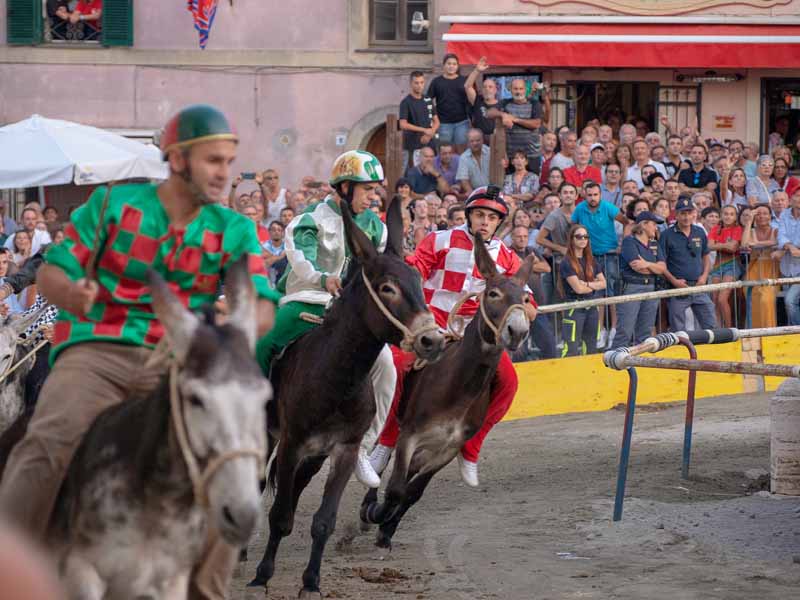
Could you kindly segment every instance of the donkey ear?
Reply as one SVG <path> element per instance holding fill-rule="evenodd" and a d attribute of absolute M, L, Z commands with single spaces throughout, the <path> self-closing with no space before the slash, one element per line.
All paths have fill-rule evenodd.
<path fill-rule="evenodd" d="M 244 335 L 251 353 L 255 351 L 257 328 L 256 301 L 256 295 L 249 271 L 249 255 L 245 253 L 227 270 L 225 281 L 225 290 L 230 303 L 230 318 L 226 321 L 229 325 L 238 330 Z"/>
<path fill-rule="evenodd" d="M 196 331 L 200 321 L 193 313 L 186 309 L 170 290 L 167 284 L 159 274 L 152 270 L 148 270 L 147 276 L 151 291 L 153 309 L 156 316 L 164 327 L 172 351 L 179 363 L 184 363 Z"/>
<path fill-rule="evenodd" d="M 31 326 L 35 324 L 39 318 L 45 314 L 49 307 L 50 306 L 46 304 L 33 312 L 25 316 L 17 316 L 15 315 L 9 316 L 5 323 L 6 326 L 10 326 L 15 334 L 18 336 Z"/>
<path fill-rule="evenodd" d="M 340 205 L 344 226 L 345 237 L 353 254 L 363 264 L 373 259 L 377 256 L 377 251 L 372 243 L 367 236 L 356 224 L 354 220 L 349 206 L 347 202 L 342 200 Z"/>
<path fill-rule="evenodd" d="M 403 257 L 403 246 L 402 248 L 403 234 L 402 201 L 400 197 L 396 195 L 392 198 L 387 209 L 386 218 L 386 224 L 388 231 L 388 236 L 386 250 L 401 258 Z"/>
<path fill-rule="evenodd" d="M 491 257 L 482 238 L 480 233 L 476 232 L 474 236 L 474 254 L 476 265 L 480 274 L 485 280 L 489 280 L 497 275 L 497 270 L 495 262 Z"/>
<path fill-rule="evenodd" d="M 523 262 L 521 266 L 511 279 L 520 286 L 523 287 L 527 284 L 533 269 L 534 259 L 535 255 L 531 253 Z"/>

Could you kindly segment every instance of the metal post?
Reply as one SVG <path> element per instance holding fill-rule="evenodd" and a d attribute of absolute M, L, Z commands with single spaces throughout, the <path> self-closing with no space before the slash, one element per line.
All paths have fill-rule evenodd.
<path fill-rule="evenodd" d="M 629 382 L 628 396 L 625 419 L 623 437 L 618 472 L 616 492 L 613 516 L 613 521 L 621 521 L 622 515 L 624 498 L 633 427 L 638 378 L 637 373 L 635 368 L 628 368 Z"/>
<path fill-rule="evenodd" d="M 685 427 L 683 448 L 682 467 L 681 475 L 682 479 L 688 479 L 690 462 L 692 437 L 695 398 L 696 380 L 697 371 L 691 370 L 688 377 L 688 382 L 685 421 Z M 681 338 L 679 342 L 689 350 L 690 359 L 695 360 L 697 357 L 696 349 L 692 343 L 684 338 Z"/>

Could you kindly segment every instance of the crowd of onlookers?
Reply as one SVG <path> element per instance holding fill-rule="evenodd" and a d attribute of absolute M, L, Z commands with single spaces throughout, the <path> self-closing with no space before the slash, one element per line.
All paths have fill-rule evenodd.
<path fill-rule="evenodd" d="M 18 222 L 7 216 L 7 206 L 0 202 L 0 285 L 6 277 L 13 274 L 44 247 L 52 242 L 59 242 L 64 238 L 64 232 L 58 209 L 50 205 L 43 210 L 38 202 L 29 202 L 24 206 Z M 24 289 L 21 293 L 11 296 L 4 301 L 8 308 L 8 314 L 23 312 L 32 306 L 36 299 L 36 286 L 32 285 Z"/>
<path fill-rule="evenodd" d="M 510 83 L 510 98 L 501 101 L 495 80 L 485 75 L 490 65 L 483 58 L 468 76 L 460 75 L 457 56 L 446 55 L 442 74 L 428 81 L 421 71 L 410 74 L 410 93 L 399 105 L 399 123 L 403 133 L 404 173 L 391 190 L 379 187 L 369 208 L 381 214 L 393 194 L 404 207 L 405 249 L 409 254 L 427 233 L 464 224 L 464 200 L 474 188 L 492 183 L 502 184 L 511 213 L 497 234 L 523 258 L 534 253 L 538 259 L 530 284 L 539 305 L 715 283 L 800 276 L 800 180 L 790 175 L 797 149 L 784 145 L 780 132 L 770 136 L 770 154 L 760 154 L 758 144 L 706 138 L 695 128 L 676 129 L 665 116 L 659 120 L 665 135 L 651 130 L 647 120 L 615 112 L 587 123 L 579 132 L 552 125 L 548 88 L 517 79 Z M 627 303 L 601 309 L 574 309 L 538 319 L 530 342 L 517 359 L 586 353 L 636 343 L 658 330 L 718 327 L 770 327 L 785 322 L 800 325 L 800 285 L 781 287 L 769 286 Z M 326 183 L 307 176 L 293 192 L 282 186 L 275 170 L 241 174 L 233 183 L 229 203 L 256 222 L 273 281 L 285 270 L 284 229 L 294 216 L 332 191 Z M 507 155 L 500 157 L 505 170 L 504 182 L 490 182 L 491 154 L 489 140 L 498 119 L 505 125 Z M 780 296 L 786 311 L 777 310 Z M 248 178 L 253 185 L 241 193 Z"/>

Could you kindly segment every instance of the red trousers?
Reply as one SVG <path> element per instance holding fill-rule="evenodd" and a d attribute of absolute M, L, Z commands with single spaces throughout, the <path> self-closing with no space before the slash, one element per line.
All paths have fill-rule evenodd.
<path fill-rule="evenodd" d="M 468 461 L 477 462 L 482 445 L 489 432 L 507 413 L 512 403 L 518 387 L 518 379 L 512 362 L 507 352 L 503 352 L 500 359 L 491 388 L 491 400 L 482 427 L 462 448 L 462 456 Z M 402 395 L 405 375 L 411 370 L 416 356 L 409 352 L 405 352 L 394 346 L 391 346 L 395 366 L 397 370 L 397 384 L 391 408 L 379 439 L 379 444 L 393 448 L 396 444 L 399 434 L 399 425 L 397 417 L 397 405 Z"/>

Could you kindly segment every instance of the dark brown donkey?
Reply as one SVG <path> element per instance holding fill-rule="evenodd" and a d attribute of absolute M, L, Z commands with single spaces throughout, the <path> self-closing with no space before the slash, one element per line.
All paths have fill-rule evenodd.
<path fill-rule="evenodd" d="M 422 358 L 435 359 L 443 348 L 444 340 L 425 304 L 419 275 L 402 261 L 402 215 L 399 201 L 389 207 L 387 251 L 379 255 L 365 234 L 355 225 L 346 205 L 342 206 L 345 236 L 356 260 L 351 266 L 341 295 L 326 313 L 322 324 L 291 345 L 273 367 L 271 377 L 276 396 L 269 406 L 269 448 L 278 440 L 277 453 L 270 471 L 270 485 L 277 490 L 269 515 L 270 534 L 267 546 L 251 586 L 267 585 L 274 572 L 275 559 L 280 541 L 292 531 L 296 507 L 301 493 L 329 456 L 331 461 L 320 509 L 314 515 L 311 529 L 312 545 L 310 560 L 303 574 L 302 598 L 319 598 L 320 567 L 325 544 L 334 530 L 339 502 L 344 489 L 353 472 L 361 439 L 371 423 L 376 410 L 369 373 L 384 344 L 402 344 Z"/>
<path fill-rule="evenodd" d="M 361 517 L 364 522 L 380 524 L 376 546 L 390 548 L 391 540 L 400 521 L 409 508 L 420 499 L 426 487 L 435 474 L 455 458 L 462 447 L 481 427 L 489 405 L 491 384 L 504 348 L 513 351 L 522 343 L 529 331 L 529 322 L 522 305 L 531 301 L 524 287 L 533 265 L 527 259 L 514 277 L 508 278 L 498 273 L 495 264 L 477 233 L 474 252 L 476 265 L 487 285 L 480 298 L 481 308 L 466 328 L 463 339 L 448 345 L 439 361 L 420 370 L 411 372 L 405 377 L 403 393 L 397 408 L 400 428 L 393 471 L 386 489 L 384 503 L 378 503 L 378 489 L 369 490 L 362 503 Z"/>

